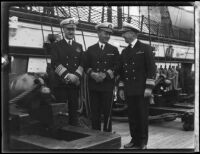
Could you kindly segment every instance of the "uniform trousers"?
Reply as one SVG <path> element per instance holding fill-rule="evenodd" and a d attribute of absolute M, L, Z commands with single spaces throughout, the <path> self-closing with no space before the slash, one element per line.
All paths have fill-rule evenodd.
<path fill-rule="evenodd" d="M 99 91 L 91 90 L 90 91 L 90 102 L 92 117 L 91 116 L 92 124 L 92 128 L 96 130 L 101 130 L 101 112 L 104 116 L 104 120 L 103 131 L 107 132 L 111 132 L 112 130 L 111 114 L 112 100 L 112 92 Z"/>
<path fill-rule="evenodd" d="M 78 113 L 79 105 L 79 89 L 75 88 L 61 87 L 57 87 L 53 89 L 53 94 L 55 95 L 57 102 L 68 102 L 69 121 L 69 124 L 75 126 L 79 126 L 79 111 Z"/>
<path fill-rule="evenodd" d="M 134 95 L 132 96 L 127 96 L 128 110 L 129 127 L 131 136 L 132 138 L 131 142 L 135 143 L 137 145 L 147 145 L 148 139 L 148 123 L 149 105 L 149 98 L 144 98 L 144 96 L 142 95 Z"/>

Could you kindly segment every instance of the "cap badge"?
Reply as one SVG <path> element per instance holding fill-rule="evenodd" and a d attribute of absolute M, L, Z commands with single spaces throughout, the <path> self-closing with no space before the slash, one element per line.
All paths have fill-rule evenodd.
<path fill-rule="evenodd" d="M 74 24 L 74 20 L 70 20 L 69 22 L 70 24 Z"/>
<path fill-rule="evenodd" d="M 110 24 L 109 23 L 108 28 L 111 28 L 112 30 L 112 25 Z"/>

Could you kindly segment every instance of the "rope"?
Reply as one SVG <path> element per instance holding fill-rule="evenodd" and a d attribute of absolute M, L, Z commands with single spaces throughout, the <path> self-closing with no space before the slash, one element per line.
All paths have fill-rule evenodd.
<path fill-rule="evenodd" d="M 58 12 L 58 7 L 56 7 L 56 10 L 59 21 L 60 19 Z M 62 36 L 63 40 L 64 38 L 63 31 L 61 27 L 60 28 Z"/>
<path fill-rule="evenodd" d="M 151 39 L 150 32 L 151 34 L 150 23 L 150 13 L 149 15 L 150 11 L 149 6 L 148 7 L 148 17 L 149 29 L 149 37 L 150 47 L 151 45 Z"/>
<path fill-rule="evenodd" d="M 83 38 L 83 39 L 85 50 L 86 52 L 87 47 L 86 49 L 86 44 L 84 35 L 82 29 L 81 31 Z M 77 12 L 79 20 L 80 21 L 81 21 L 80 18 L 78 7 L 76 7 Z"/>
<path fill-rule="evenodd" d="M 44 31 L 42 21 L 42 14 L 40 14 L 40 20 L 42 33 L 43 43 L 43 45 L 45 41 L 44 36 Z M 46 49 L 44 49 L 45 54 L 46 56 L 45 55 L 46 63 L 48 63 L 47 56 Z M 39 10 L 40 12 L 40 7 Z"/>

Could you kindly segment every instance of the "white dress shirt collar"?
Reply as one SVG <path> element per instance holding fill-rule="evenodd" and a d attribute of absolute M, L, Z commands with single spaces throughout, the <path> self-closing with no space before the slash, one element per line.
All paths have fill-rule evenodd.
<path fill-rule="evenodd" d="M 137 41 L 137 37 L 131 44 L 131 48 L 133 48 L 135 45 Z"/>
<path fill-rule="evenodd" d="M 99 42 L 99 45 L 100 49 L 103 44 L 103 46 L 102 51 L 104 49 L 105 45 L 104 43 Z"/>
<path fill-rule="evenodd" d="M 70 42 L 70 45 L 72 45 L 72 41 L 74 41 L 72 39 L 70 40 L 69 39 L 65 38 L 64 38 L 67 43 L 69 43 L 69 40 Z"/>

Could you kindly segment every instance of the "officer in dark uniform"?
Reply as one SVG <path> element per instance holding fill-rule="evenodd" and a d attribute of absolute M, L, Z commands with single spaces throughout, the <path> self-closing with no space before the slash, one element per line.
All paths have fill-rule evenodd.
<path fill-rule="evenodd" d="M 54 70 L 55 70 L 53 85 L 53 92 L 57 100 L 60 102 L 64 101 L 68 101 L 69 115 L 69 124 L 77 126 L 78 124 L 79 126 L 78 116 L 78 112 L 77 112 L 79 105 L 78 101 L 79 95 L 80 83 L 83 72 L 83 54 L 82 45 L 78 43 L 73 40 L 75 33 L 77 23 L 78 23 L 76 19 L 72 18 L 67 18 L 69 19 L 62 20 L 60 24 L 65 34 L 63 39 L 53 44 L 51 50 L 51 64 Z"/>
<path fill-rule="evenodd" d="M 86 57 L 87 61 L 86 64 L 86 68 L 88 76 L 88 83 L 90 99 L 92 117 L 92 128 L 97 130 L 101 130 L 101 112 L 103 113 L 104 117 L 104 122 L 103 131 L 110 132 L 112 131 L 111 118 L 112 101 L 115 78 L 115 76 L 118 70 L 119 66 L 119 53 L 117 48 L 108 43 L 110 36 L 113 31 L 113 24 L 108 22 L 107 22 L 96 25 L 95 28 L 96 28 L 98 32 L 99 42 L 89 47 L 87 51 L 86 52 Z"/>
<path fill-rule="evenodd" d="M 132 138 L 131 142 L 123 146 L 125 148 L 142 149 L 146 149 L 148 138 L 148 109 L 149 99 L 152 93 L 152 89 L 155 85 L 155 81 L 154 79 L 156 70 L 155 67 L 155 63 L 153 54 L 152 49 L 149 45 L 142 43 L 137 39 L 137 35 L 139 31 L 139 29 L 133 25 L 125 22 L 124 21 L 122 31 L 122 36 L 129 45 L 122 51 L 120 61 L 121 61 L 120 68 L 120 76 L 121 80 L 119 83 L 119 90 L 120 88 L 119 94 L 122 99 L 126 98 L 128 105 L 128 113 L 130 133 Z"/>

